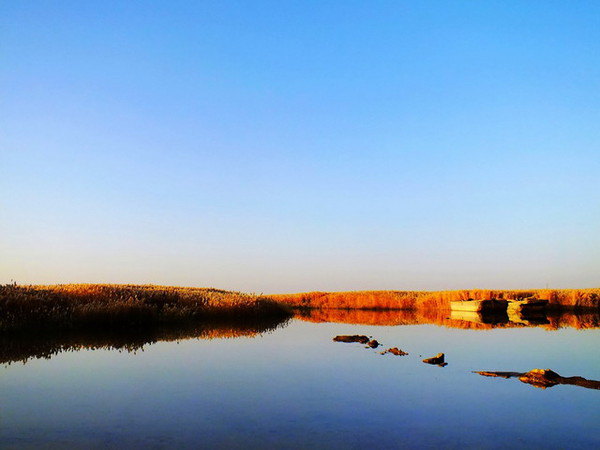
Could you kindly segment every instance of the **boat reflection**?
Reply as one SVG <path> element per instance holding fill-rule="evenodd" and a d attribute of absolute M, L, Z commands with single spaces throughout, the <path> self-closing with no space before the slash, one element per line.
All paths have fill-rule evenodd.
<path fill-rule="evenodd" d="M 499 325 L 509 323 L 509 318 L 505 311 L 499 312 L 484 312 L 464 311 L 452 310 L 450 313 L 450 319 L 456 321 L 464 321 L 481 324 Z"/>
<path fill-rule="evenodd" d="M 452 310 L 450 313 L 450 320 L 458 320 L 481 324 L 487 324 L 495 326 L 505 326 L 515 325 L 534 326 L 545 325 L 550 323 L 544 311 L 530 311 L 510 309 L 508 311 L 494 312 L 482 312 L 460 311 Z"/>

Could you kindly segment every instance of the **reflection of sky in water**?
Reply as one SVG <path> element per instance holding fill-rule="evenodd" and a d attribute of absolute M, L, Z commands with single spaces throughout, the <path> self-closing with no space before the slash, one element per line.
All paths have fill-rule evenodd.
<path fill-rule="evenodd" d="M 563 375 L 600 379 L 599 330 L 564 329 L 553 332 L 538 328 L 501 329 L 482 331 L 443 328 L 430 325 L 387 327 L 293 321 L 288 327 L 257 339 L 190 340 L 177 343 L 157 343 L 134 355 L 102 350 L 59 354 L 51 360 L 35 360 L 1 369 L 0 443 L 19 446 L 50 442 L 65 445 L 113 444 L 118 446 L 177 445 L 238 447 L 280 446 L 369 447 L 411 446 L 482 447 L 537 446 L 570 448 L 599 446 L 600 392 L 573 386 L 557 386 L 543 391 L 515 380 L 485 378 L 470 372 L 474 370 L 526 371 L 535 368 L 550 368 Z M 375 336 L 386 348 L 396 346 L 409 352 L 409 357 L 383 356 L 358 344 L 333 343 L 333 335 L 363 333 Z M 422 364 L 420 359 L 444 351 L 449 365 L 444 368 Z"/>

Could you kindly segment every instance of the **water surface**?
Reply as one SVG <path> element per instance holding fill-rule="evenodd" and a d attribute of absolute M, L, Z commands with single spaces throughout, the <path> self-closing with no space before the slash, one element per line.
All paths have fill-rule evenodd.
<path fill-rule="evenodd" d="M 515 447 L 576 448 L 600 448 L 600 391 L 561 385 L 542 390 L 514 379 L 485 378 L 471 372 L 485 370 L 525 372 L 534 368 L 550 368 L 564 376 L 576 375 L 600 380 L 600 329 L 531 327 L 521 326 L 484 329 L 465 329 L 427 324 L 381 326 L 335 322 L 314 322 L 305 317 L 266 334 L 227 338 L 228 334 L 212 333 L 209 339 L 184 339 L 134 347 L 135 352 L 69 346 L 69 351 L 56 353 L 49 359 L 29 359 L 26 364 L 16 363 L 0 367 L 0 447 L 109 447 L 316 448 L 390 448 L 394 447 L 445 448 L 504 448 Z M 376 337 L 386 347 L 398 347 L 409 352 L 409 356 L 382 355 L 359 344 L 334 343 L 331 339 L 338 334 L 367 334 Z M 431 366 L 421 362 L 422 358 L 445 352 L 448 367 Z M 372 316 L 367 322 L 382 323 Z"/>

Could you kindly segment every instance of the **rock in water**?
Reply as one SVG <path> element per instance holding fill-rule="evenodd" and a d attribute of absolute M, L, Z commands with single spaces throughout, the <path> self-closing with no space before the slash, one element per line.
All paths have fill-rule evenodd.
<path fill-rule="evenodd" d="M 376 348 L 381 345 L 380 344 L 377 340 L 373 339 L 374 340 L 370 340 L 367 344 L 368 347 L 372 348 Z"/>
<path fill-rule="evenodd" d="M 401 356 L 408 355 L 408 353 L 396 347 L 392 348 L 390 348 L 383 352 L 381 352 L 382 355 L 388 353 L 390 353 L 397 356 Z"/>
<path fill-rule="evenodd" d="M 424 363 L 432 364 L 436 364 L 440 365 L 441 364 L 445 364 L 445 357 L 444 353 L 438 353 L 436 356 L 424 359 L 423 360 Z"/>
<path fill-rule="evenodd" d="M 561 376 L 555 372 L 549 369 L 535 369 L 523 374 L 519 378 L 519 380 L 537 387 L 551 387 L 557 384 L 561 384 Z"/>
<path fill-rule="evenodd" d="M 518 378 L 521 382 L 529 384 L 535 387 L 544 389 L 550 387 L 561 384 L 575 385 L 590 389 L 600 390 L 600 381 L 594 380 L 589 380 L 579 376 L 568 377 L 564 377 L 549 369 L 534 369 L 526 373 L 516 372 L 477 371 L 478 374 L 489 377 Z"/>
<path fill-rule="evenodd" d="M 475 371 L 474 373 L 480 374 L 480 375 L 488 377 L 499 377 L 508 379 L 509 378 L 514 377 L 518 377 L 524 375 L 523 373 L 517 372 L 513 372 L 493 371 Z"/>
<path fill-rule="evenodd" d="M 370 340 L 368 336 L 362 335 L 340 335 L 333 338 L 333 341 L 338 342 L 353 343 L 357 342 L 363 344 L 367 344 Z"/>

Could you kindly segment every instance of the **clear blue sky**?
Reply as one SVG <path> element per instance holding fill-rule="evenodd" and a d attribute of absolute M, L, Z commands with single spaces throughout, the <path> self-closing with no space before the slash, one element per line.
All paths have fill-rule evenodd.
<path fill-rule="evenodd" d="M 0 20 L 0 282 L 39 283 L 74 282 L 116 282 L 209 286 L 264 293 L 321 290 L 585 287 L 600 286 L 600 2 L 594 1 L 187 1 L 70 1 L 1 2 Z"/>

